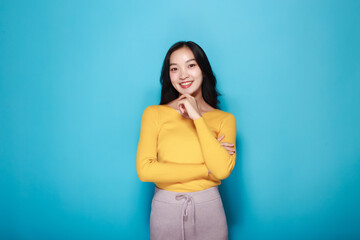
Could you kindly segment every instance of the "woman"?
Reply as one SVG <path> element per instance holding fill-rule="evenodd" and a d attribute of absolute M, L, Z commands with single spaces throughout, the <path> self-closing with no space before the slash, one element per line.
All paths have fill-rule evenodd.
<path fill-rule="evenodd" d="M 216 80 L 207 57 L 202 48 L 195 43 L 182 41 L 174 44 L 168 51 L 165 57 L 161 74 L 161 80 L 162 88 L 160 105 L 150 105 L 143 112 L 136 160 L 137 174 L 141 181 L 155 183 L 155 192 L 152 202 L 150 220 L 150 240 L 189 239 L 209 240 L 213 239 L 220 240 L 228 238 L 227 224 L 222 202 L 218 189 L 222 179 L 227 178 L 234 167 L 236 158 L 235 148 L 236 134 L 236 121 L 234 115 L 218 109 L 217 104 L 217 98 L 219 94 L 216 89 Z"/>

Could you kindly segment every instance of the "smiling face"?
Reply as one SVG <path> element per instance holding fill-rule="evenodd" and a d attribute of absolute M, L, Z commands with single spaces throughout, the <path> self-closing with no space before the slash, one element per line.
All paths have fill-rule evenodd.
<path fill-rule="evenodd" d="M 174 88 L 178 91 L 180 95 L 183 94 L 189 94 L 193 96 L 200 95 L 201 97 L 201 87 L 203 79 L 202 71 L 198 65 L 192 52 L 188 47 L 183 47 L 173 52 L 170 56 L 170 66 L 169 73 L 171 82 Z"/>

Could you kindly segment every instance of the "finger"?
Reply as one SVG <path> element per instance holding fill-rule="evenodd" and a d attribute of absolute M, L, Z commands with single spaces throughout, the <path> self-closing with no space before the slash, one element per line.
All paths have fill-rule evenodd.
<path fill-rule="evenodd" d="M 226 150 L 233 151 L 235 151 L 235 149 L 230 147 L 223 146 Z"/>
<path fill-rule="evenodd" d="M 179 100 L 177 103 L 177 105 L 178 107 L 183 104 L 184 105 L 186 101 L 186 99 L 182 99 L 184 100 Z"/>
<path fill-rule="evenodd" d="M 218 142 L 219 141 L 224 138 L 224 134 L 218 138 Z"/>
<path fill-rule="evenodd" d="M 184 111 L 181 104 L 180 106 L 179 104 L 179 109 L 181 113 L 184 113 Z"/>
<path fill-rule="evenodd" d="M 220 142 L 221 145 L 226 149 L 231 150 L 235 150 L 235 147 L 233 146 L 229 146 L 225 144 Z"/>
<path fill-rule="evenodd" d="M 186 95 L 182 94 L 184 95 L 182 95 L 177 99 L 180 100 L 186 98 Z"/>
<path fill-rule="evenodd" d="M 187 93 L 183 94 L 183 96 L 191 98 L 195 98 L 189 94 L 185 94 Z"/>
<path fill-rule="evenodd" d="M 222 142 L 222 144 L 224 144 L 226 146 L 232 146 L 233 148 L 234 144 L 226 142 Z"/>
<path fill-rule="evenodd" d="M 180 105 L 180 111 L 183 113 L 185 113 L 186 107 L 185 109 L 184 105 Z"/>
<path fill-rule="evenodd" d="M 180 107 L 183 103 L 183 101 L 178 101 L 177 105 L 177 109 L 181 110 L 180 109 Z"/>

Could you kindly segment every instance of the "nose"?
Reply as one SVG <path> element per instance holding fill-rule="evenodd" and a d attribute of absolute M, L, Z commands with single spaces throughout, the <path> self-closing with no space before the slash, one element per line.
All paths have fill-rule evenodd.
<path fill-rule="evenodd" d="M 187 71 L 183 69 L 182 71 L 181 69 L 180 76 L 181 81 L 182 80 L 187 78 L 188 76 L 188 75 Z"/>

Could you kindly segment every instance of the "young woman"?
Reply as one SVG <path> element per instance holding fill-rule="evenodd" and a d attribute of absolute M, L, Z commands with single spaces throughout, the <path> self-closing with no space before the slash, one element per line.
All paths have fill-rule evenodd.
<path fill-rule="evenodd" d="M 204 240 L 221 240 L 229 238 L 226 218 L 218 188 L 222 180 L 228 177 L 234 167 L 236 158 L 235 146 L 236 138 L 236 120 L 233 114 L 220 110 L 217 106 L 219 94 L 216 89 L 216 80 L 207 57 L 202 48 L 195 43 L 182 41 L 174 44 L 168 51 L 165 57 L 161 74 L 161 80 L 162 88 L 160 105 L 150 105 L 143 111 L 136 163 L 138 177 L 145 182 L 154 182 L 156 186 L 151 206 L 150 225 L 150 240 L 157 240 L 182 239 L 191 240 L 195 239 Z"/>

